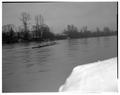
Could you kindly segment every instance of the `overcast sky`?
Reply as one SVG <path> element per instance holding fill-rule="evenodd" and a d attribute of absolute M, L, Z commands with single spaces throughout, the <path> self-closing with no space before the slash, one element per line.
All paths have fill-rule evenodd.
<path fill-rule="evenodd" d="M 86 2 L 86 3 L 81 2 L 77 2 L 75 3 L 3 3 L 2 7 L 2 23 L 3 25 L 8 24 L 13 24 L 17 26 L 22 25 L 22 24 L 19 18 L 22 12 L 26 12 L 30 14 L 31 16 L 30 26 L 34 24 L 35 24 L 34 16 L 39 14 L 43 15 L 45 24 L 49 25 L 51 29 L 52 29 L 54 33 L 59 33 L 63 31 L 67 26 L 69 24 L 73 24 L 79 28 L 77 29 L 81 29 L 83 26 L 87 26 L 89 30 L 95 30 L 97 26 L 98 27 L 102 30 L 104 26 L 108 26 L 110 29 L 115 30 L 116 28 L 116 24 L 117 4 L 116 2 L 102 3 L 99 2 L 95 3 L 91 2 L 91 3 Z"/>

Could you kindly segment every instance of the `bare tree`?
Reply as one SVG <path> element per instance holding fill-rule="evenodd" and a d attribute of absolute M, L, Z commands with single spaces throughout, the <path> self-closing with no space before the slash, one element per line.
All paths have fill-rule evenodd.
<path fill-rule="evenodd" d="M 97 33 L 100 33 L 100 30 L 98 26 L 96 29 Z"/>
<path fill-rule="evenodd" d="M 15 26 L 12 24 L 6 24 L 8 25 L 3 25 L 2 27 L 2 31 L 4 32 L 8 32 L 12 29 L 11 28 L 15 31 Z"/>
<path fill-rule="evenodd" d="M 43 31 L 42 28 L 44 24 L 44 19 L 42 15 L 37 15 L 37 16 L 35 16 L 36 30 L 40 38 L 40 35 L 41 35 L 41 39 L 43 34 Z M 39 33 L 39 31 L 41 32 Z M 41 34 L 39 35 L 39 34 Z M 36 35 L 37 36 L 37 35 Z"/>
<path fill-rule="evenodd" d="M 83 29 L 84 32 L 87 32 L 87 26 L 84 26 Z"/>
<path fill-rule="evenodd" d="M 22 21 L 24 29 L 23 35 L 23 39 L 27 41 L 31 40 L 30 39 L 30 37 L 28 29 L 29 20 L 31 19 L 29 14 L 25 12 L 24 11 L 21 15 L 20 21 L 21 20 Z"/>
<path fill-rule="evenodd" d="M 107 33 L 109 33 L 111 31 L 109 27 L 104 27 L 103 31 Z"/>
<path fill-rule="evenodd" d="M 37 27 L 40 25 L 44 25 L 44 19 L 42 15 L 39 15 L 35 16 L 35 22 Z"/>
<path fill-rule="evenodd" d="M 28 23 L 30 19 L 30 15 L 28 13 L 24 12 L 21 14 L 21 18 L 20 19 L 22 22 L 23 23 L 25 32 L 29 31 L 28 30 Z"/>

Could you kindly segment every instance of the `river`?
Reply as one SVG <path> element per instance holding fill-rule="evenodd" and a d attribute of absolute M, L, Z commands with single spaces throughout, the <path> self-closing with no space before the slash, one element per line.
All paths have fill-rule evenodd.
<path fill-rule="evenodd" d="M 3 45 L 2 48 L 2 88 L 3 92 L 54 92 L 58 91 L 59 87 L 64 83 L 66 79 L 70 74 L 75 66 L 83 64 L 87 64 L 95 61 L 102 60 L 114 57 L 118 56 L 117 55 L 117 36 L 108 36 L 110 37 L 105 37 L 85 38 L 81 39 L 63 40 L 56 41 L 58 44 L 51 46 L 40 48 L 38 48 L 32 49 L 32 46 L 36 46 L 40 44 L 38 43 L 26 43 L 28 44 L 23 43 L 8 45 Z"/>

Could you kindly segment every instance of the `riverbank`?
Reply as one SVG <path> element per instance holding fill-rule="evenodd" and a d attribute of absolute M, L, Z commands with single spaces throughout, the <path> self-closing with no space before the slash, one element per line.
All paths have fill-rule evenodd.
<path fill-rule="evenodd" d="M 59 89 L 59 91 L 72 91 L 89 92 L 116 92 L 118 91 L 117 82 L 117 57 L 113 58 L 105 60 L 92 63 L 85 65 L 81 65 L 74 68 L 71 74 L 67 79 L 65 83 L 65 84 L 62 85 Z"/>
<path fill-rule="evenodd" d="M 4 45 L 5 44 L 9 44 L 22 43 L 28 43 L 32 42 L 41 43 L 49 41 L 55 41 L 59 40 L 72 39 L 80 39 L 89 38 L 102 37 L 116 36 L 117 36 L 117 32 L 113 32 L 112 34 L 103 34 L 105 33 L 96 35 L 96 32 L 95 34 L 93 33 L 90 35 L 89 36 L 87 35 L 82 36 L 78 37 L 69 37 L 65 35 L 53 35 L 55 36 L 50 39 L 49 38 L 47 39 L 42 39 L 40 38 L 36 39 L 32 38 L 27 40 L 21 39 L 17 39 L 19 38 L 15 39 L 10 40 L 12 39 L 7 40 L 9 39 L 2 37 L 4 38 L 1 38 L 6 40 L 2 40 L 2 44 Z M 84 34 L 84 33 L 83 32 L 83 34 Z M 9 37 L 8 36 L 8 38 L 9 38 Z"/>

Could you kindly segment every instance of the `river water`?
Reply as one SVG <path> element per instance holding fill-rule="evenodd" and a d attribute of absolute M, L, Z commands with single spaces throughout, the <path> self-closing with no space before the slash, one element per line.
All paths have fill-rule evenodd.
<path fill-rule="evenodd" d="M 64 83 L 66 79 L 70 74 L 75 66 L 83 64 L 87 64 L 95 61 L 102 60 L 114 57 L 118 56 L 117 55 L 117 36 L 113 36 L 109 37 L 88 38 L 67 40 L 62 40 L 56 41 L 58 44 L 51 46 L 40 48 L 38 48 L 32 49 L 32 46 L 36 46 L 40 44 L 38 43 L 29 43 L 25 44 L 25 43 L 9 45 L 3 45 L 2 48 L 2 88 L 3 92 L 55 92 L 59 90 L 60 85 Z"/>

